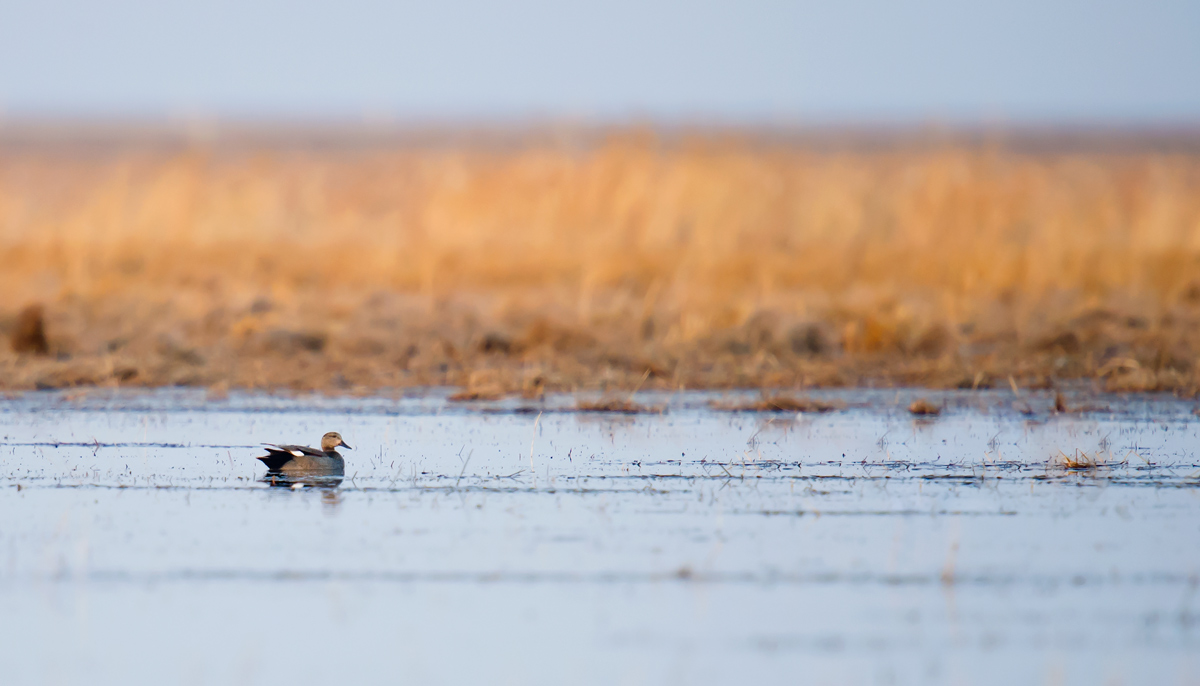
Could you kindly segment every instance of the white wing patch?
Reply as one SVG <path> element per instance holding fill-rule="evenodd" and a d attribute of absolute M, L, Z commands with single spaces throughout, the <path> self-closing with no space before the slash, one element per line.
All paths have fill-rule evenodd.
<path fill-rule="evenodd" d="M 299 457 L 303 456 L 302 452 L 298 450 L 292 450 L 288 451 L 294 456 Z"/>

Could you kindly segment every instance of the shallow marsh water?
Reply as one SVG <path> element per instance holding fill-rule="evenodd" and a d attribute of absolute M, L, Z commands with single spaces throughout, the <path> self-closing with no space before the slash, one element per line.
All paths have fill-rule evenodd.
<path fill-rule="evenodd" d="M 851 391 L 819 394 L 847 405 L 844 411 L 812 415 L 715 413 L 712 394 L 645 395 L 639 399 L 666 411 L 632 416 L 568 412 L 570 397 L 526 408 L 518 402 L 453 406 L 437 393 L 415 398 L 323 399 L 236 395 L 212 401 L 199 391 L 28 395 L 0 402 L 0 647 L 7 683 L 848 683 L 1200 683 L 1200 426 L 1191 403 L 1158 396 L 1089 397 L 1087 413 L 1053 414 L 1049 397 L 1027 394 L 1014 409 L 1012 393 L 986 392 L 930 396 L 946 410 L 933 420 L 915 420 L 905 411 L 911 392 Z M 316 487 L 265 481 L 254 444 L 315 441 L 327 430 L 339 430 L 351 446 L 345 480 Z M 1069 469 L 1061 456 L 1099 460 L 1098 468 Z"/>

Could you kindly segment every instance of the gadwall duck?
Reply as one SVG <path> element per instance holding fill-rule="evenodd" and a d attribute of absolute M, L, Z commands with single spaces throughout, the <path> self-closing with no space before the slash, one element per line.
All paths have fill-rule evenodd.
<path fill-rule="evenodd" d="M 320 450 L 305 446 L 264 444 L 269 455 L 256 458 L 265 464 L 270 472 L 288 473 L 320 473 L 341 475 L 344 470 L 344 459 L 335 449 L 340 446 L 351 449 L 337 432 L 329 432 L 322 437 Z"/>

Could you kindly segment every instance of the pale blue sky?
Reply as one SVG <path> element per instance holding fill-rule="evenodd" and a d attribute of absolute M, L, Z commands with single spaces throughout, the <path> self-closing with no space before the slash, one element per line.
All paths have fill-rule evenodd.
<path fill-rule="evenodd" d="M 858 0 L 826 2 L 619 0 L 577 2 L 448 0 L 414 3 L 367 0 L 115 0 L 0 0 L 0 116 L 178 116 L 320 118 L 390 117 L 396 120 L 534 118 L 629 119 L 796 122 L 865 121 L 1194 123 L 1200 120 L 1200 0 L 960 0 Z"/>

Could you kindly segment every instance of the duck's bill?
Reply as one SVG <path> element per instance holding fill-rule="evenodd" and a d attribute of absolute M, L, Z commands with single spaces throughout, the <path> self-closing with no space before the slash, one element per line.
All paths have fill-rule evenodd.
<path fill-rule="evenodd" d="M 340 445 L 345 448 L 353 450 L 353 448 L 347 444 L 343 442 Z"/>

